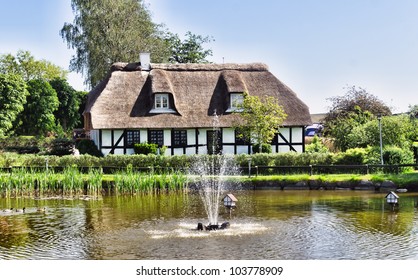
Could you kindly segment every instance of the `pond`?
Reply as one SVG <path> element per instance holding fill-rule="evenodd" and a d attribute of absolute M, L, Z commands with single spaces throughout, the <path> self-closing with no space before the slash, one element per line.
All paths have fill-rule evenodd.
<path fill-rule="evenodd" d="M 207 223 L 207 217 L 199 195 L 190 193 L 156 195 L 84 197 L 74 199 L 54 197 L 45 199 L 23 198 L 0 198 L 0 259 L 114 259 L 118 260 L 133 259 L 157 259 L 161 260 L 182 259 L 280 259 L 288 260 L 335 259 L 418 259 L 418 193 L 401 193 L 399 208 L 394 211 L 387 206 L 384 199 L 386 194 L 364 191 L 302 191 L 249 190 L 234 192 L 239 206 L 231 214 L 221 206 L 219 222 L 230 221 L 230 229 L 215 231 L 196 231 L 198 222 Z M 26 208 L 25 213 L 2 212 L 12 208 Z M 38 212 L 37 208 L 47 207 L 45 212 Z"/>

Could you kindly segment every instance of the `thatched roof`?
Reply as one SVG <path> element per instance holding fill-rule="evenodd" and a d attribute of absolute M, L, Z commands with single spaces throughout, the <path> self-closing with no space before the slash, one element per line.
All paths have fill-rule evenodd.
<path fill-rule="evenodd" d="M 116 63 L 111 68 L 109 76 L 90 92 L 85 112 L 87 129 L 155 128 L 182 128 L 213 127 L 213 115 L 215 111 L 219 117 L 219 127 L 232 127 L 240 118 L 235 114 L 227 113 L 229 102 L 229 93 L 247 91 L 250 95 L 265 96 L 275 96 L 283 107 L 288 116 L 283 125 L 292 126 L 309 125 L 311 121 L 308 107 L 297 97 L 295 93 L 280 81 L 270 72 L 265 64 L 256 63 L 252 64 L 151 64 L 151 71 L 142 71 L 139 63 Z M 151 114 L 154 93 L 169 93 L 176 113 Z"/>

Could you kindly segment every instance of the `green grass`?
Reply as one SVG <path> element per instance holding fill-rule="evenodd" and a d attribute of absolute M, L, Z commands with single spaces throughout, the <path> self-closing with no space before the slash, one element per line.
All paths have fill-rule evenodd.
<path fill-rule="evenodd" d="M 252 182 L 275 181 L 284 181 L 288 182 L 293 183 L 301 181 L 316 180 L 324 182 L 338 182 L 351 181 L 357 182 L 363 180 L 368 180 L 374 182 L 382 182 L 388 180 L 393 181 L 397 185 L 401 187 L 406 186 L 412 184 L 418 184 L 418 172 L 408 172 L 410 173 L 394 174 L 376 174 L 370 175 L 342 174 L 316 175 L 311 176 L 307 175 L 282 175 L 260 176 L 248 178 L 248 177 L 243 179 L 243 182 Z"/>

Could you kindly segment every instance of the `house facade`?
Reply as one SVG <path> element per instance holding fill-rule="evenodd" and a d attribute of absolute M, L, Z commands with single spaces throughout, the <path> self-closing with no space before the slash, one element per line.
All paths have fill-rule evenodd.
<path fill-rule="evenodd" d="M 251 144 L 241 139 L 234 128 L 240 119 L 235 106 L 242 98 L 243 93 L 260 96 L 266 95 L 276 97 L 288 115 L 283 125 L 277 132 L 271 144 L 273 152 L 304 152 L 304 128 L 311 123 L 308 107 L 297 97 L 295 93 L 270 73 L 266 65 L 258 63 L 252 64 L 149 64 L 147 58 L 141 58 L 142 63 L 118 63 L 113 65 L 106 79 L 90 92 L 84 114 L 85 122 L 85 130 L 103 154 L 134 154 L 133 145 L 137 143 L 156 143 L 160 146 L 166 146 L 166 155 L 197 154 L 217 153 L 232 154 L 251 153 Z"/>

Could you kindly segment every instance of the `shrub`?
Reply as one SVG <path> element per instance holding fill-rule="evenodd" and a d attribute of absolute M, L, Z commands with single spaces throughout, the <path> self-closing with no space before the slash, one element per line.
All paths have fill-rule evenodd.
<path fill-rule="evenodd" d="M 322 142 L 320 138 L 316 135 L 313 138 L 311 143 L 307 145 L 306 145 L 305 149 L 306 153 L 328 153 L 329 151 L 329 150 Z"/>
<path fill-rule="evenodd" d="M 73 140 L 64 138 L 55 138 L 57 139 L 53 139 L 50 143 L 46 144 L 46 153 L 49 155 L 58 155 L 56 156 L 71 155 L 73 152 L 74 144 L 75 144 Z"/>
<path fill-rule="evenodd" d="M 78 141 L 77 140 L 76 147 L 79 151 L 81 155 L 86 154 L 98 157 L 103 157 L 103 153 L 98 149 L 93 140 L 87 139 L 82 139 Z"/>
<path fill-rule="evenodd" d="M 262 145 L 261 143 L 261 151 L 260 148 L 260 144 L 257 144 L 253 145 L 253 152 L 256 153 L 272 153 L 272 149 L 270 144 L 263 143 Z"/>
<path fill-rule="evenodd" d="M 293 152 L 288 152 L 284 153 L 279 153 L 274 155 L 274 165 L 277 166 L 289 166 L 296 165 L 296 159 L 297 153 Z"/>
<path fill-rule="evenodd" d="M 385 164 L 393 165 L 400 164 L 413 164 L 414 162 L 414 157 L 413 152 L 407 149 L 402 149 L 398 147 L 394 146 L 388 146 L 383 149 L 383 159 Z"/>
<path fill-rule="evenodd" d="M 186 169 L 190 167 L 190 156 L 184 155 L 175 155 L 171 156 L 167 156 L 161 157 L 161 162 L 160 162 L 162 167 L 170 167 L 174 169 Z"/>
<path fill-rule="evenodd" d="M 33 136 L 20 136 L 18 137 L 8 137 L 0 139 L 0 150 L 3 150 L 7 152 L 15 152 L 21 154 L 35 154 L 39 152 L 41 144 L 39 139 Z"/>
<path fill-rule="evenodd" d="M 274 163 L 274 156 L 273 154 L 265 153 L 256 153 L 258 154 L 253 154 L 251 157 L 252 161 L 252 165 L 259 166 L 272 166 Z M 248 160 L 247 162 L 247 167 L 248 165 Z"/>
<path fill-rule="evenodd" d="M 332 164 L 333 160 L 333 154 L 329 153 L 315 152 L 311 153 L 295 153 L 294 158 L 295 156 L 295 165 L 303 166 L 303 165 L 307 166 L 308 165 L 327 165 Z"/>
<path fill-rule="evenodd" d="M 158 151 L 158 145 L 154 143 L 150 143 L 144 142 L 146 143 L 138 143 L 134 144 L 134 150 L 135 154 L 142 154 L 146 155 L 150 154 L 154 154 L 156 155 Z"/>
<path fill-rule="evenodd" d="M 348 149 L 347 151 L 337 154 L 335 158 L 335 164 L 339 164 L 344 165 L 344 164 L 349 165 L 363 164 L 366 162 L 368 154 L 368 150 L 365 148 L 354 148 L 352 149 Z"/>
<path fill-rule="evenodd" d="M 245 167 L 248 166 L 248 161 L 251 157 L 250 155 L 246 154 L 238 154 L 236 155 L 235 156 L 235 161 L 237 165 L 241 167 Z"/>
<path fill-rule="evenodd" d="M 60 158 L 60 165 L 64 166 L 66 165 L 61 164 L 61 160 L 68 157 L 76 162 L 77 162 L 77 166 L 84 167 L 100 167 L 101 165 L 101 158 L 96 156 L 93 156 L 89 154 L 85 154 L 77 157 L 71 156 L 67 156 Z"/>

